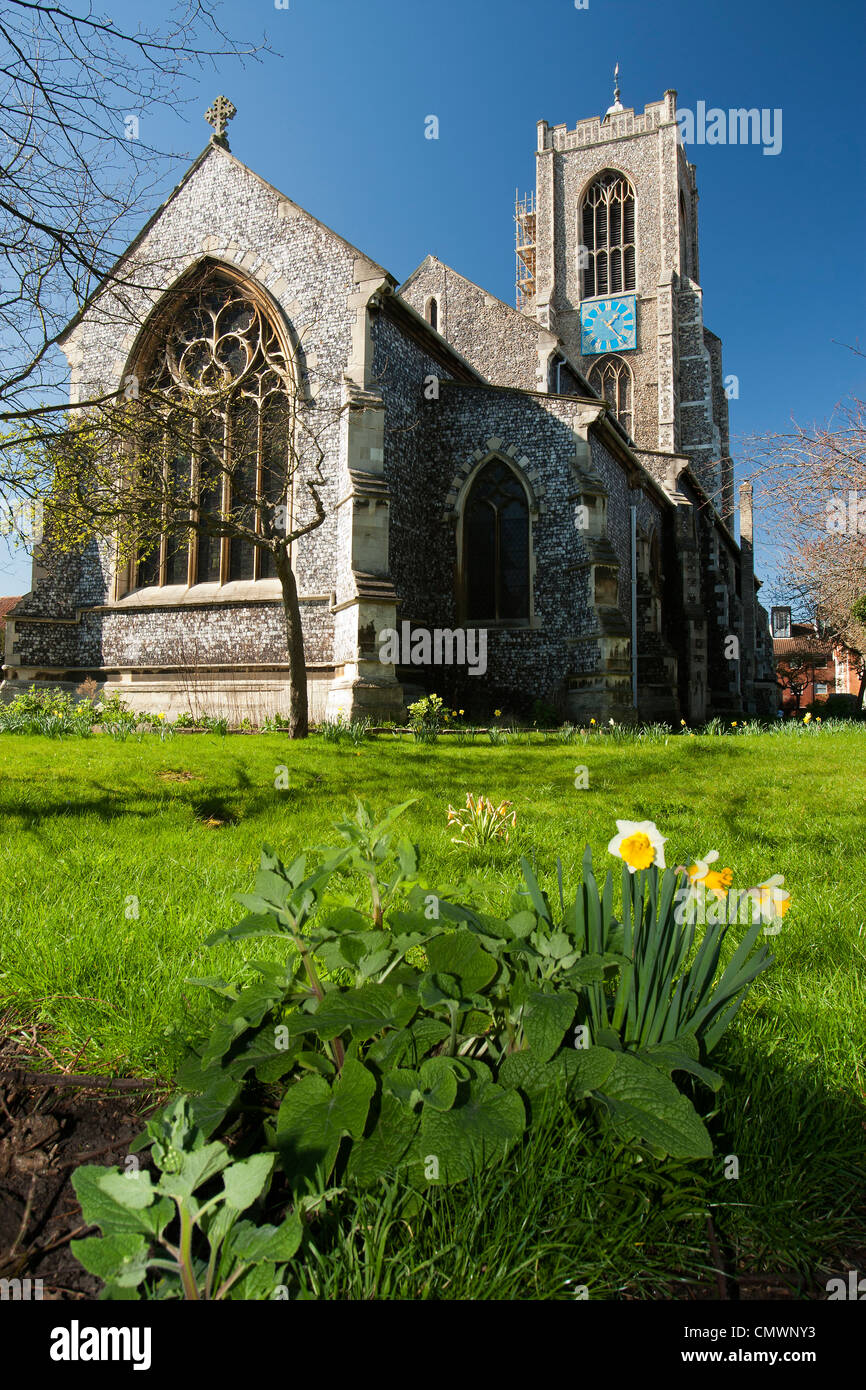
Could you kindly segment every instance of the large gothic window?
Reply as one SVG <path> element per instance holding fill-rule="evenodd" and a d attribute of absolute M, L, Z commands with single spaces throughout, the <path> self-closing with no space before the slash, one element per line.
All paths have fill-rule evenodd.
<path fill-rule="evenodd" d="M 473 483 L 465 505 L 463 530 L 466 618 L 480 622 L 528 621 L 530 616 L 529 511 L 526 492 L 511 468 L 499 460 L 493 460 L 479 471 Z"/>
<path fill-rule="evenodd" d="M 162 452 L 162 493 L 173 507 L 171 528 L 167 527 L 160 543 L 138 558 L 136 586 L 256 580 L 274 576 L 272 553 L 251 541 L 193 525 L 185 532 L 177 520 L 187 514 L 192 523 L 219 512 L 255 533 L 262 534 L 264 504 L 287 504 L 287 461 L 291 428 L 292 375 L 277 333 L 259 306 L 235 282 L 214 273 L 194 291 L 186 294 L 159 336 L 158 346 L 146 376 L 149 393 L 156 392 L 165 400 L 165 443 Z M 172 410 L 185 421 L 183 428 L 172 428 Z"/>
<path fill-rule="evenodd" d="M 633 406 L 632 402 L 633 388 L 631 372 L 626 361 L 614 355 L 599 358 L 593 365 L 589 374 L 589 383 L 599 396 L 608 402 L 615 416 L 631 438 L 633 433 Z"/>
<path fill-rule="evenodd" d="M 636 286 L 635 199 L 633 187 L 626 177 L 612 170 L 604 170 L 592 183 L 585 193 L 581 210 L 581 237 L 584 250 L 582 277 L 582 298 L 632 291 Z"/>

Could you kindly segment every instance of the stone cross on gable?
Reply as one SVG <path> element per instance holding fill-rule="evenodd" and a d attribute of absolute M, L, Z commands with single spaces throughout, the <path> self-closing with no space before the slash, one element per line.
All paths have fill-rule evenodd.
<path fill-rule="evenodd" d="M 236 115 L 236 107 L 223 95 L 219 95 L 206 112 L 204 117 L 214 128 L 215 138 L 221 141 L 225 141 L 227 123 Z"/>

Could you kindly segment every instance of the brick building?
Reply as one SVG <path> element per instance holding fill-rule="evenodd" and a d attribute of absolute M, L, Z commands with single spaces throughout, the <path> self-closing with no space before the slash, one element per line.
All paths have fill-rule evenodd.
<path fill-rule="evenodd" d="M 252 377 L 334 423 L 322 429 L 325 522 L 294 546 L 313 716 L 400 711 L 406 688 L 440 689 L 462 700 L 521 708 L 537 696 L 573 717 L 701 719 L 716 711 L 770 712 L 778 704 L 767 615 L 756 598 L 750 489 L 740 491 L 740 541 L 735 540 L 733 486 L 720 341 L 704 327 L 699 278 L 696 175 L 677 139 L 675 93 L 637 113 L 620 105 L 575 127 L 538 125 L 537 190 L 518 204 L 518 306 L 514 309 L 429 255 L 404 284 L 238 161 L 229 151 L 223 125 L 125 254 L 121 287 L 110 277 L 64 334 L 74 403 L 122 388 L 164 354 L 170 381 L 174 348 L 162 346 L 183 322 L 182 348 L 237 372 L 239 392 Z M 156 554 L 120 564 L 107 541 L 62 558 L 46 543 L 34 562 L 34 585 L 8 618 L 4 690 L 94 677 L 141 708 L 180 712 L 195 694 L 207 708 L 254 713 L 287 708 L 286 651 L 278 582 L 258 554 L 234 541 L 166 538 Z M 383 635 L 408 623 L 410 631 L 485 631 L 486 672 L 384 657 Z"/>
<path fill-rule="evenodd" d="M 859 656 L 843 644 L 822 637 L 815 622 L 796 623 L 792 621 L 791 608 L 779 606 L 771 609 L 771 629 L 773 637 L 773 649 L 779 683 L 781 687 L 782 707 L 786 714 L 793 714 L 812 705 L 825 703 L 832 695 L 846 696 L 853 710 L 859 708 L 861 679 Z"/>

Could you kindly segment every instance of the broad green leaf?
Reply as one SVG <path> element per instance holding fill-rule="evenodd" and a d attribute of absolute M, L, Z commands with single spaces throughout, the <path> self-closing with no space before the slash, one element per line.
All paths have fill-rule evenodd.
<path fill-rule="evenodd" d="M 431 972 L 452 975 L 457 978 L 465 995 L 481 992 L 494 977 L 498 969 L 496 960 L 480 946 L 474 934 L 467 929 L 461 928 L 452 933 L 442 934 L 432 939 L 427 946 L 428 965 Z"/>
<path fill-rule="evenodd" d="M 562 1068 L 566 1078 L 569 1090 L 574 1095 L 583 1095 L 603 1087 L 613 1070 L 618 1053 L 604 1046 L 591 1046 L 586 1048 L 564 1048 L 556 1055 L 551 1064 Z"/>
<path fill-rule="evenodd" d="M 149 1250 L 149 1243 L 143 1235 L 134 1233 L 123 1233 L 103 1237 L 90 1237 L 69 1242 L 71 1253 L 88 1272 L 105 1281 L 111 1280 L 120 1287 L 134 1288 L 141 1284 L 146 1275 Z"/>
<path fill-rule="evenodd" d="M 241 1083 L 224 1074 L 201 1094 L 192 1097 L 190 1102 L 193 1116 L 196 1124 L 206 1138 L 210 1136 L 222 1122 L 240 1093 Z"/>
<path fill-rule="evenodd" d="M 416 1069 L 395 1067 L 386 1074 L 383 1080 L 383 1090 L 394 1096 L 410 1109 L 414 1109 L 421 1102 L 421 1080 L 420 1071 Z"/>
<path fill-rule="evenodd" d="M 302 1239 L 302 1223 L 296 1215 L 290 1214 L 279 1227 L 269 1224 L 257 1226 L 250 1222 L 240 1222 L 233 1229 L 229 1244 L 230 1254 L 243 1263 L 250 1261 L 268 1261 L 281 1262 L 291 1259 L 299 1247 Z"/>
<path fill-rule="evenodd" d="M 458 1086 L 456 1074 L 449 1058 L 442 1057 L 425 1059 L 420 1068 L 420 1085 L 421 1097 L 424 1105 L 440 1111 L 448 1111 L 456 1100 Z"/>
<path fill-rule="evenodd" d="M 674 1070 L 682 1070 L 697 1077 L 713 1090 L 718 1090 L 722 1084 L 722 1076 L 699 1063 L 699 1046 L 693 1034 L 685 1034 L 670 1042 L 662 1042 L 640 1050 L 637 1055 L 644 1060 L 658 1067 L 670 1076 Z"/>
<path fill-rule="evenodd" d="M 226 942 L 231 942 L 257 936 L 284 937 L 288 934 L 288 929 L 280 923 L 275 913 L 251 913 L 239 923 L 210 935 L 205 940 L 206 946 L 212 946 Z"/>
<path fill-rule="evenodd" d="M 655 1151 L 677 1158 L 707 1158 L 712 1156 L 712 1144 L 706 1128 L 691 1103 L 659 1069 L 628 1053 L 618 1053 L 613 1069 L 598 1091 L 609 1107 L 615 1129 L 624 1139 L 644 1141 Z"/>
<path fill-rule="evenodd" d="M 458 1005 L 463 997 L 460 983 L 455 976 L 442 972 L 426 973 L 419 978 L 418 985 L 418 995 L 421 1002 L 426 1008 L 433 1008 L 442 1003 L 447 1007 Z"/>
<path fill-rule="evenodd" d="M 506 1056 L 499 1070 L 498 1081 L 503 1087 L 520 1090 L 531 1100 L 536 1099 L 551 1088 L 564 1083 L 564 1076 L 561 1068 L 557 1067 L 555 1063 L 542 1060 L 530 1049 L 522 1049 Z"/>
<path fill-rule="evenodd" d="M 222 977 L 185 977 L 185 983 L 208 989 L 213 992 L 228 999 L 235 1000 L 237 996 L 237 986 L 228 984 Z"/>
<path fill-rule="evenodd" d="M 449 1036 L 450 1030 L 448 1024 L 439 1019 L 423 1016 L 414 1021 L 409 1029 L 415 1060 L 419 1063 L 429 1051 Z"/>
<path fill-rule="evenodd" d="M 412 1032 L 407 1028 L 387 1032 L 384 1038 L 375 1040 L 370 1046 L 366 1054 L 367 1060 L 374 1062 L 384 1070 L 397 1066 L 413 1048 L 413 1039 Z M 446 1026 L 444 1035 L 447 1036 L 449 1031 Z"/>
<path fill-rule="evenodd" d="M 375 1087 L 374 1075 L 361 1063 L 347 1058 L 339 1077 L 331 1086 L 320 1076 L 309 1076 L 290 1086 L 284 1097 L 277 1117 L 276 1142 L 285 1170 L 291 1181 L 313 1177 L 319 1164 L 323 1166 L 326 1178 L 332 1172 L 342 1137 L 347 1133 L 357 1140 L 362 1136 Z"/>
<path fill-rule="evenodd" d="M 115 1167 L 109 1169 L 94 1165 L 85 1165 L 73 1171 L 71 1181 L 82 1210 L 82 1216 L 87 1225 L 99 1226 L 105 1235 L 140 1233 L 159 1235 L 175 1214 L 174 1204 L 166 1198 L 161 1198 L 144 1208 L 135 1207 L 136 1195 L 129 1191 L 129 1204 L 117 1200 L 101 1183 L 109 1174 L 131 1184 L 138 1183 L 138 1177 L 126 1176 Z"/>
<path fill-rule="evenodd" d="M 573 1021 L 577 1005 L 577 997 L 567 990 L 556 993 L 546 993 L 537 990 L 531 992 L 524 1008 L 523 1023 L 527 1041 L 540 1060 L 548 1060 L 561 1045 L 565 1033 Z"/>
<path fill-rule="evenodd" d="M 270 1301 L 274 1299 L 277 1286 L 285 1283 L 284 1274 L 285 1265 L 263 1260 L 251 1264 L 242 1276 L 231 1286 L 226 1295 L 228 1301 Z"/>
<path fill-rule="evenodd" d="M 557 1087 L 577 1095 L 584 1095 L 603 1085 L 613 1068 L 616 1054 L 604 1048 L 594 1047 L 579 1049 L 564 1047 L 548 1061 L 541 1060 L 530 1048 L 507 1055 L 501 1067 L 498 1079 L 501 1084 L 519 1089 L 532 1100 L 552 1087 Z"/>
<path fill-rule="evenodd" d="M 241 1079 L 250 1069 L 254 1069 L 257 1078 L 264 1081 L 276 1081 L 293 1067 L 302 1044 L 300 1035 L 286 1039 L 288 1045 L 284 1048 L 277 1047 L 277 1036 L 274 1024 L 267 1024 L 257 1030 L 226 1065 L 227 1072 L 235 1080 Z"/>
<path fill-rule="evenodd" d="M 533 913 L 524 909 L 510 916 L 504 925 L 512 939 L 521 940 L 526 938 L 537 928 L 537 919 Z"/>
<path fill-rule="evenodd" d="M 326 1077 L 330 1078 L 334 1076 L 335 1072 L 334 1064 L 324 1054 L 307 1051 L 301 1051 L 295 1059 L 297 1065 L 307 1070 L 316 1072 Z"/>
<path fill-rule="evenodd" d="M 378 1182 L 381 1178 L 393 1175 L 409 1151 L 419 1127 L 420 1118 L 392 1094 L 383 1091 L 376 1122 L 369 1136 L 353 1143 L 347 1167 L 347 1176 L 365 1186 Z"/>
<path fill-rule="evenodd" d="M 609 953 L 602 955 L 583 955 L 565 971 L 563 978 L 574 984 L 580 984 L 603 981 L 605 976 L 605 969 L 610 966 L 616 964 L 620 965 L 625 963 L 622 959 Z"/>
<path fill-rule="evenodd" d="M 159 1191 L 152 1185 L 151 1174 L 146 1170 L 129 1170 L 122 1173 L 113 1169 L 103 1170 L 104 1176 L 99 1183 L 100 1189 L 122 1206 L 132 1210 L 141 1210 L 148 1207 L 159 1198 Z"/>
<path fill-rule="evenodd" d="M 245 1211 L 263 1192 L 269 1180 L 275 1159 L 275 1155 L 267 1153 L 257 1153 L 234 1163 L 223 1172 L 224 1192 L 227 1205 L 237 1211 Z"/>
<path fill-rule="evenodd" d="M 525 1126 L 525 1108 L 518 1094 L 486 1081 L 470 1081 L 467 1100 L 444 1113 L 426 1106 L 421 1114 L 420 1147 L 425 1158 L 434 1157 L 438 1162 L 440 1182 L 450 1183 L 463 1180 L 506 1151 L 520 1136 Z"/>
<path fill-rule="evenodd" d="M 162 1172 L 157 1187 L 158 1193 L 174 1198 L 187 1198 L 200 1186 L 225 1168 L 231 1161 L 230 1155 L 222 1143 L 216 1141 L 191 1151 L 185 1151 L 182 1155 L 182 1165 L 179 1172 Z"/>
<path fill-rule="evenodd" d="M 355 989 L 326 995 L 313 1016 L 317 1033 L 323 1040 L 329 1040 L 350 1028 L 355 1037 L 363 1041 L 389 1027 L 401 1028 L 411 1019 L 417 1008 L 416 1001 L 404 994 L 398 994 L 396 988 L 390 984 L 370 983 Z"/>

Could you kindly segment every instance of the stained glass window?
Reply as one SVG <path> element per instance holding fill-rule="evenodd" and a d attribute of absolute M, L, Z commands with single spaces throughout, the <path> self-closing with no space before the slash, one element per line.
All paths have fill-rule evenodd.
<path fill-rule="evenodd" d="M 474 481 L 466 505 L 464 521 L 464 559 L 467 618 L 480 621 L 527 621 L 530 614 L 529 576 L 529 510 L 525 491 L 512 469 L 495 459 L 481 470 Z"/>

